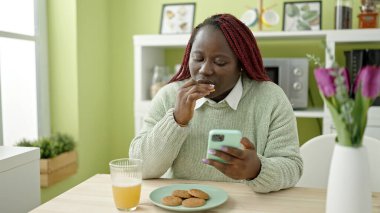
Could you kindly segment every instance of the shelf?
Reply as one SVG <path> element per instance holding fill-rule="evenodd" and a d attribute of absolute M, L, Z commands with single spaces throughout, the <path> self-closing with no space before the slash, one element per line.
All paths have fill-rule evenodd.
<path fill-rule="evenodd" d="M 135 35 L 134 38 L 134 44 L 135 46 L 154 47 L 182 47 L 186 46 L 187 43 L 190 38 L 190 34 L 182 34 L 180 35 Z"/>
<path fill-rule="evenodd" d="M 326 42 L 344 43 L 345 42 L 361 42 L 359 43 L 368 42 L 379 42 L 380 40 L 380 29 L 362 29 L 358 30 L 335 30 L 325 31 L 329 34 L 326 38 Z"/>
<path fill-rule="evenodd" d="M 299 118 L 322 118 L 324 117 L 324 113 L 323 108 L 307 108 L 309 109 L 301 110 L 294 110 L 295 116 Z"/>
<path fill-rule="evenodd" d="M 134 36 L 134 46 L 155 47 L 185 47 L 190 37 L 190 34 L 172 35 L 168 35 L 161 34 L 157 35 L 138 35 Z M 259 40 L 282 39 L 298 39 L 302 38 L 307 39 L 324 39 L 326 36 L 326 31 L 301 31 L 299 32 L 253 32 L 254 36 Z"/>
<path fill-rule="evenodd" d="M 345 42 L 374 42 L 379 41 L 380 37 L 380 29 L 350 29 L 348 30 L 332 30 L 310 31 L 286 32 L 281 31 L 275 32 L 253 32 L 254 36 L 259 40 L 284 39 L 284 40 L 305 39 L 326 39 L 327 42 L 334 42 L 338 43 Z M 170 35 L 166 35 L 162 34 L 158 35 L 152 35 L 138 35 L 134 36 L 134 46 L 157 47 L 185 47 L 190 37 L 190 34 Z"/>
<path fill-rule="evenodd" d="M 257 40 L 272 40 L 276 39 L 276 40 L 280 39 L 284 40 L 307 39 L 323 39 L 327 36 L 327 31 L 307 31 L 289 32 L 284 32 L 280 31 L 276 32 L 253 32 L 253 34 Z"/>

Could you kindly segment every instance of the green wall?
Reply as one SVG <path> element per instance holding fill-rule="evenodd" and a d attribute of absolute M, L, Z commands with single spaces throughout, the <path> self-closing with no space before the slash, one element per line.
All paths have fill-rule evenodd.
<path fill-rule="evenodd" d="M 77 174 L 42 191 L 42 202 L 46 201 L 65 191 L 96 173 L 108 173 L 108 163 L 110 159 L 128 156 L 128 146 L 134 135 L 133 118 L 133 90 L 134 86 L 133 43 L 132 36 L 138 34 L 157 34 L 159 30 L 162 4 L 171 3 L 190 2 L 187 0 L 49 0 L 47 5 L 48 11 L 49 65 L 51 112 L 51 119 L 52 132 L 65 132 L 73 135 L 78 142 L 77 150 L 79 154 L 79 166 Z M 319 41 L 303 41 L 298 40 L 288 43 L 280 41 L 258 42 L 264 56 L 286 56 L 303 57 L 307 52 L 314 53 L 323 57 L 323 49 L 319 45 Z M 196 0 L 196 6 L 195 25 L 212 14 L 226 12 L 240 17 L 247 7 L 255 7 L 257 1 L 245 0 Z M 298 123 L 301 143 L 321 133 L 321 121 L 316 119 L 298 119 Z M 333 29 L 333 9 L 331 0 L 323 0 L 322 29 Z M 322 102 L 316 89 L 314 80 L 310 76 L 311 94 L 310 105 L 322 106 Z M 174 64 L 182 58 L 182 49 L 167 51 L 168 64 Z M 282 18 L 282 5 L 283 1 L 267 0 L 264 6 L 278 4 L 274 8 Z M 282 28 L 281 23 L 272 28 L 264 28 L 265 31 L 278 31 Z M 354 26 L 357 26 L 357 21 L 354 17 Z M 359 5 L 354 5 L 355 11 Z M 258 29 L 253 27 L 254 32 Z"/>
<path fill-rule="evenodd" d="M 72 0 L 48 1 L 49 65 L 51 113 L 51 126 L 52 132 L 63 132 L 71 134 L 78 142 L 77 146 L 79 167 L 76 175 L 69 178 L 50 187 L 42 189 L 42 202 L 45 202 L 97 173 L 108 173 L 108 167 L 107 163 L 110 159 L 110 151 L 111 143 L 109 127 L 110 101 L 109 51 L 108 6 L 107 0 L 84 0 L 78 1 Z"/>
<path fill-rule="evenodd" d="M 54 1 L 54 5 L 49 0 L 47 5 L 48 11 L 49 63 L 50 93 L 51 115 L 51 128 L 53 132 L 58 131 L 68 133 L 74 136 L 77 141 L 79 137 L 78 98 L 78 83 L 77 68 L 78 64 L 77 57 L 77 48 L 76 9 L 76 4 L 74 0 L 66 1 Z M 78 177 L 80 172 L 78 172 L 78 175 L 65 181 L 56 184 L 51 187 L 42 190 L 42 202 L 73 186 L 79 181 Z M 82 168 L 79 164 L 79 171 Z M 82 147 L 78 144 L 78 149 Z"/>

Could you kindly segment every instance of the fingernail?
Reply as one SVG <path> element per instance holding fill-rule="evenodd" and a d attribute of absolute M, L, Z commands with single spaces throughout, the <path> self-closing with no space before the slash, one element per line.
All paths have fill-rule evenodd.
<path fill-rule="evenodd" d="M 209 154 L 213 154 L 213 155 L 217 152 L 215 150 L 211 149 L 209 149 L 208 152 Z"/>
<path fill-rule="evenodd" d="M 222 145 L 221 150 L 226 152 L 228 149 L 227 147 L 223 146 Z"/>
<path fill-rule="evenodd" d="M 203 163 L 208 164 L 209 162 L 209 160 L 207 159 L 202 159 L 202 161 Z"/>
<path fill-rule="evenodd" d="M 216 86 L 212 84 L 209 84 L 209 87 L 212 89 Z"/>

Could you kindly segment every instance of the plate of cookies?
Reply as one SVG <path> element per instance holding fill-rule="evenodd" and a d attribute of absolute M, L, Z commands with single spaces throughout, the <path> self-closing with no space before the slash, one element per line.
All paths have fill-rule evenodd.
<path fill-rule="evenodd" d="M 210 186 L 197 184 L 175 184 L 171 185 L 165 186 L 156 189 L 150 193 L 150 200 L 156 205 L 162 208 L 175 211 L 184 211 L 182 212 L 199 211 L 207 210 L 213 208 L 214 208 L 224 203 L 228 198 L 228 194 L 222 189 Z"/>

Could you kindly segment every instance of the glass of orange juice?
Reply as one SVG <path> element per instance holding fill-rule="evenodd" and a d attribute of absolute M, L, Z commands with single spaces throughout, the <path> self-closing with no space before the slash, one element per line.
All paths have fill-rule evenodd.
<path fill-rule="evenodd" d="M 138 159 L 122 158 L 124 159 L 119 159 L 113 160 L 109 163 L 112 183 L 113 195 L 114 201 L 117 209 L 124 211 L 132 211 L 136 209 L 139 203 L 140 199 L 141 188 L 142 178 L 142 160 Z"/>

